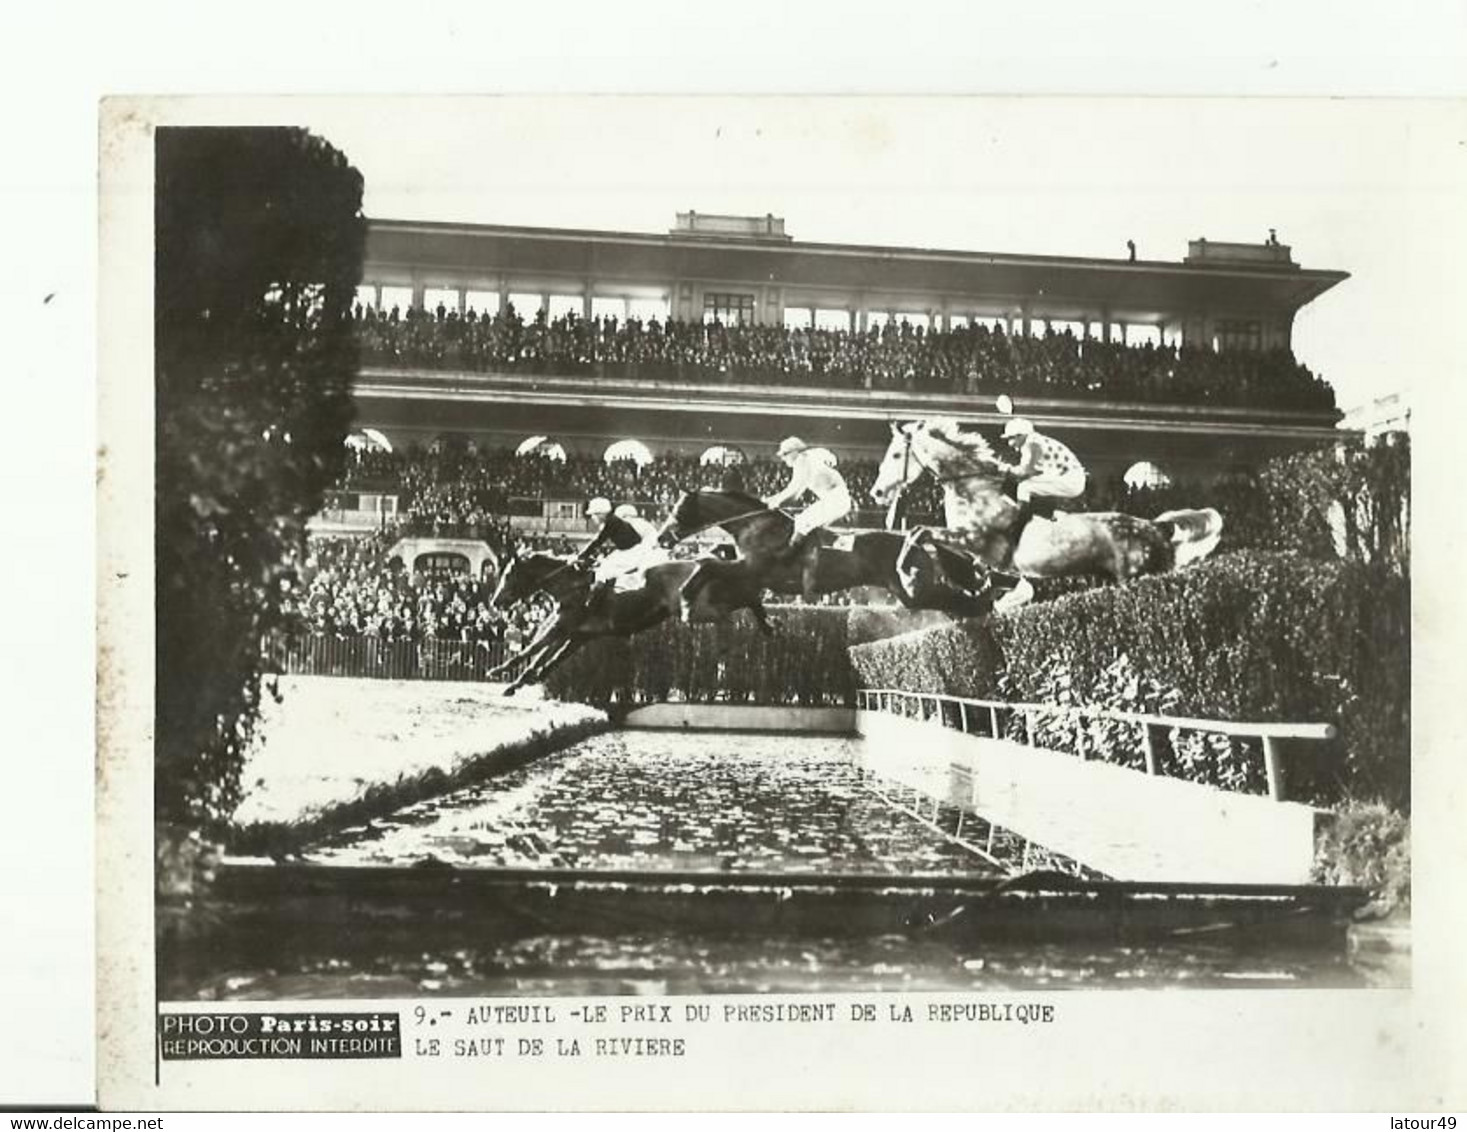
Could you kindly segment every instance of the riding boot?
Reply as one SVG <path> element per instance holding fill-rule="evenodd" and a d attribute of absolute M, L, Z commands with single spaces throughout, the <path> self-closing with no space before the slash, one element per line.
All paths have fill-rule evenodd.
<path fill-rule="evenodd" d="M 1033 515 L 1049 520 L 1053 520 L 1058 501 L 1053 497 L 1041 496 L 1030 501 L 1029 505 Z"/>

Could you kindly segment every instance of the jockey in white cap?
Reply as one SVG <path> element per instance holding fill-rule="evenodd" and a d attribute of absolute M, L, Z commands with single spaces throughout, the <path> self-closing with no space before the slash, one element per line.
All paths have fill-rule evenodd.
<path fill-rule="evenodd" d="M 628 502 L 614 509 L 608 500 L 599 497 L 590 501 L 586 512 L 588 516 L 602 519 L 603 525 L 596 537 L 578 556 L 578 561 L 589 562 L 608 544 L 613 548 L 596 566 L 593 577 L 599 585 L 592 591 L 586 607 L 588 615 L 600 612 L 607 597 L 615 589 L 636 589 L 641 583 L 642 572 L 649 566 L 668 559 L 667 553 L 657 545 L 657 532 L 650 522 L 640 516 L 636 507 Z"/>
<path fill-rule="evenodd" d="M 851 512 L 853 503 L 845 481 L 836 468 L 837 458 L 828 449 L 808 446 L 799 437 L 787 437 L 779 446 L 778 455 L 793 472 L 787 487 L 764 501 L 772 510 L 797 500 L 807 492 L 815 496 L 815 501 L 794 517 L 790 546 L 796 545 L 811 532 L 840 520 Z"/>
<path fill-rule="evenodd" d="M 1018 453 L 1018 462 L 1008 467 L 1018 481 L 1016 496 L 1022 508 L 1018 525 L 1022 525 L 1032 514 L 1052 519 L 1056 502 L 1078 498 L 1084 492 L 1087 480 L 1086 473 L 1077 456 L 1063 443 L 1036 430 L 1032 422 L 1016 416 L 1007 423 L 1002 436 Z"/>

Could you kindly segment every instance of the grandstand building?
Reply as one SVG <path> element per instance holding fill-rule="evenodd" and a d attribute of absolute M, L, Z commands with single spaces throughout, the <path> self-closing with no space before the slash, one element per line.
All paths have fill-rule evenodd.
<path fill-rule="evenodd" d="M 965 251 L 798 242 L 780 218 L 711 216 L 688 212 L 665 234 L 382 221 L 370 222 L 361 303 L 384 312 L 414 308 L 457 314 L 598 318 L 719 322 L 726 326 L 809 327 L 857 332 L 901 322 L 926 334 L 982 325 L 1014 335 L 1070 334 L 1083 341 L 1199 346 L 1222 352 L 1288 349 L 1297 311 L 1347 276 L 1344 272 L 1300 268 L 1286 245 L 1193 241 L 1181 262 L 995 254 Z M 977 394 L 902 389 L 828 388 L 615 374 L 467 371 L 367 359 L 355 390 L 363 421 L 399 445 L 457 433 L 487 445 L 515 447 L 532 435 L 548 435 L 570 450 L 601 451 L 617 441 L 638 439 L 654 453 L 730 445 L 751 456 L 766 454 L 791 431 L 846 454 L 875 455 L 886 444 L 888 420 L 943 414 L 994 424 L 993 387 Z M 1142 460 L 1188 479 L 1224 472 L 1329 436 L 1339 417 L 1334 409 L 1195 404 L 1114 397 L 1017 396 L 1018 408 L 1067 441 L 1097 471 L 1118 473 Z"/>

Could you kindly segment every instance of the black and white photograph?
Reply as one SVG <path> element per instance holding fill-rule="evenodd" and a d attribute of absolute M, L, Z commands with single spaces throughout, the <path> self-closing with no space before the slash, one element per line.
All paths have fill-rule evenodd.
<path fill-rule="evenodd" d="M 1106 1015 L 1199 1010 L 1186 1032 L 1205 1050 L 1208 1011 L 1287 1011 L 1301 1043 L 1347 1006 L 1390 1032 L 1413 985 L 1412 410 L 1426 363 L 1408 332 L 1460 203 L 1423 175 L 1463 126 L 1459 107 L 1345 100 L 605 97 L 111 100 L 102 110 L 104 279 L 116 248 L 125 291 L 145 280 L 152 337 L 103 374 L 103 426 L 129 430 L 134 455 L 102 460 L 101 713 L 119 774 L 98 780 L 104 831 L 130 823 L 151 863 L 151 906 L 102 911 L 152 944 L 128 991 L 99 988 L 143 1032 L 121 1077 L 171 1103 L 249 1095 L 249 1074 L 328 1062 L 367 1091 L 318 1094 L 323 1106 L 391 1087 L 404 1107 L 448 1104 L 394 1074 L 516 1074 L 532 1106 L 555 1074 L 630 1073 L 557 1104 L 642 1106 L 657 1075 L 733 1070 L 704 1100 L 725 1107 L 985 1107 L 946 1067 L 1002 1029 L 1017 1062 L 1069 1020 L 1093 1043 Z M 906 1041 L 943 1046 L 928 1099 L 861 1080 Z M 1160 1078 L 1126 1105 L 1284 1103 L 1284 1091 L 1170 1090 Z M 738 1087 L 749 1066 L 827 1055 L 847 1057 L 847 1074 Z M 1375 1098 L 1406 1055 L 1399 1043 L 1340 1094 Z M 151 651 L 106 654 L 145 608 Z M 1102 1053 L 1074 1094 L 1102 1090 Z"/>

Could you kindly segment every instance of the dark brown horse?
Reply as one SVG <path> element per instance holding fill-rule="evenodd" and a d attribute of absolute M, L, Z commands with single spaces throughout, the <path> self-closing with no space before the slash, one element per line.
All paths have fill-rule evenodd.
<path fill-rule="evenodd" d="M 677 562 L 655 565 L 644 572 L 644 585 L 634 590 L 613 592 L 594 615 L 586 609 L 593 581 L 590 569 L 580 563 L 546 554 L 508 557 L 491 600 L 492 608 L 505 610 L 537 593 L 546 593 L 557 607 L 525 648 L 485 675 L 495 676 L 528 659 L 525 669 L 504 690 L 509 696 L 528 683 L 540 680 L 588 641 L 603 636 L 629 637 L 680 613 L 680 592 L 700 562 Z M 691 620 L 701 623 L 724 620 L 740 609 L 749 609 L 765 634 L 773 630 L 762 604 L 760 589 L 747 574 L 713 579 L 705 601 Z"/>
<path fill-rule="evenodd" d="M 701 618 L 720 589 L 704 590 L 709 582 L 739 588 L 745 575 L 752 575 L 754 585 L 784 594 L 801 594 L 809 602 L 821 595 L 863 586 L 885 587 L 908 607 L 943 611 L 963 618 L 989 612 L 996 594 L 990 573 L 980 570 L 972 556 L 943 544 L 936 547 L 937 565 L 925 555 L 909 555 L 907 564 L 900 562 L 906 542 L 904 533 L 866 530 L 838 539 L 828 531 L 815 531 L 793 549 L 788 544 L 794 521 L 786 513 L 768 508 L 759 499 L 742 493 L 707 489 L 685 493 L 676 503 L 658 538 L 665 547 L 717 526 L 733 537 L 741 558 L 736 562 L 704 561 L 681 589 L 684 620 Z"/>

